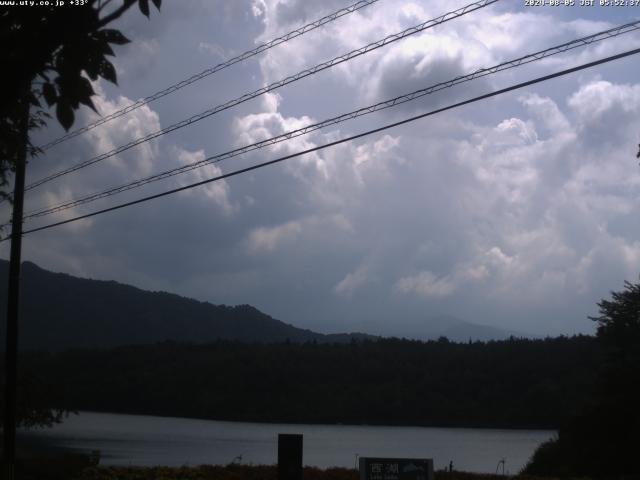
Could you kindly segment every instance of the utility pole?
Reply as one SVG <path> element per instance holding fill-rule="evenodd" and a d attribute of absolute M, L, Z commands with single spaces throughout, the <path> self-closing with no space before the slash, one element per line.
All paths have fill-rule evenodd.
<path fill-rule="evenodd" d="M 4 406 L 3 431 L 3 457 L 5 480 L 13 480 L 15 472 L 16 446 L 16 413 L 18 328 L 20 288 L 21 251 L 22 235 L 23 207 L 29 119 L 29 105 L 28 96 L 24 96 L 24 113 L 20 127 L 21 131 L 20 144 L 15 166 L 12 224 L 7 302 L 6 333 L 5 362 Z"/>

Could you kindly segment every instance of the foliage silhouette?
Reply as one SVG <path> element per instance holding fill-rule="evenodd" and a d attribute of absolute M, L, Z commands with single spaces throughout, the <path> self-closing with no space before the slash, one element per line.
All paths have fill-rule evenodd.
<path fill-rule="evenodd" d="M 594 337 L 580 336 L 531 340 L 514 338 L 506 341 L 461 343 L 391 339 L 335 344 L 307 342 L 249 343 L 222 341 L 199 345 L 169 342 L 112 349 L 77 349 L 54 353 L 34 352 L 22 355 L 21 365 L 42 373 L 55 387 L 50 392 L 52 405 L 67 409 L 204 418 L 241 421 L 409 425 L 514 428 L 554 428 L 578 412 L 591 387 L 597 360 Z"/>
<path fill-rule="evenodd" d="M 598 323 L 597 340 L 602 351 L 601 361 L 592 402 L 584 411 L 570 420 L 560 431 L 557 439 L 542 446 L 534 455 L 524 472 L 533 474 L 567 476 L 572 475 L 587 475 L 599 478 L 620 478 L 640 475 L 640 465 L 636 459 L 640 446 L 640 284 L 625 283 L 623 291 L 611 292 L 611 300 L 604 299 L 598 303 L 600 316 L 590 318 Z"/>
<path fill-rule="evenodd" d="M 12 198 L 6 190 L 11 174 L 26 148 L 28 158 L 40 152 L 31 142 L 28 132 L 46 125 L 49 114 L 45 109 L 55 108 L 55 116 L 67 131 L 73 124 L 76 110 L 83 104 L 95 110 L 91 97 L 95 94 L 89 79 L 96 80 L 101 77 L 112 82 L 117 83 L 115 69 L 107 57 L 115 55 L 110 45 L 121 45 L 129 41 L 119 30 L 104 28 L 137 3 L 142 13 L 148 17 L 150 13 L 149 0 L 123 0 L 118 7 L 110 0 L 88 0 L 81 5 L 54 6 L 55 1 L 46 6 L 34 5 L 7 6 L 0 11 L 0 41 L 6 48 L 0 49 L 0 63 L 4 67 L 0 79 L 0 176 L 0 199 Z M 18 425 L 46 425 L 60 420 L 62 412 L 53 410 L 42 404 L 38 384 L 28 382 L 35 377 L 24 377 L 19 386 Z M 160 8 L 161 0 L 152 0 L 156 8 Z"/>
<path fill-rule="evenodd" d="M 6 199 L 10 195 L 5 191 L 19 151 L 24 148 L 22 126 L 25 109 L 32 107 L 28 123 L 28 130 L 43 127 L 50 116 L 45 108 L 55 108 L 56 118 L 67 131 L 73 124 L 75 117 L 74 111 L 85 105 L 95 110 L 91 97 L 95 94 L 89 79 L 96 80 L 101 77 L 113 83 L 117 83 L 116 70 L 106 57 L 115 55 L 110 45 L 120 45 L 130 42 L 119 30 L 104 28 L 137 3 L 141 12 L 149 18 L 149 0 L 123 0 L 119 6 L 111 8 L 112 0 L 87 0 L 86 4 L 72 7 L 38 6 L 7 7 L 0 11 L 0 43 L 11 48 L 3 48 L 0 52 L 0 63 L 4 66 L 0 78 L 0 196 Z M 38 150 L 29 140 L 28 147 L 29 157 L 37 154 Z M 161 0 L 152 0 L 156 8 L 160 8 Z"/>

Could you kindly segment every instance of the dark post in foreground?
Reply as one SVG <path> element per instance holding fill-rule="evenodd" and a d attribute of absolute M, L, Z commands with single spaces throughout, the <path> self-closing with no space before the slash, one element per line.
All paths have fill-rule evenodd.
<path fill-rule="evenodd" d="M 15 171 L 11 240 L 10 243 L 10 257 L 7 299 L 6 336 L 5 359 L 4 410 L 3 424 L 3 449 L 4 479 L 13 480 L 14 476 L 16 449 L 15 440 L 16 432 L 17 357 L 20 279 L 23 207 L 28 130 L 29 107 L 27 103 L 22 124 L 23 136 L 19 154 L 16 160 Z"/>
<path fill-rule="evenodd" d="M 303 435 L 299 434 L 278 434 L 278 480 L 302 480 L 303 472 L 302 459 L 303 461 Z"/>

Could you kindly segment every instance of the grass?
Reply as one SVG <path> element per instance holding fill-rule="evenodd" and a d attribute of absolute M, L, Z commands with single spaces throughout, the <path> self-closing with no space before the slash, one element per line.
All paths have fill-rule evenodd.
<path fill-rule="evenodd" d="M 191 467 L 131 467 L 101 466 L 84 464 L 77 459 L 66 457 L 53 463 L 41 462 L 34 471 L 35 464 L 22 470 L 16 480 L 173 480 L 277 480 L 277 466 L 259 466 L 229 465 L 225 466 L 207 465 Z M 343 468 L 334 468 L 324 469 L 305 467 L 303 474 L 303 480 L 359 480 L 358 470 Z M 439 471 L 435 473 L 435 480 L 544 480 L 540 477 L 524 476 L 506 476 L 491 474 L 481 474 L 465 472 L 450 472 Z"/>

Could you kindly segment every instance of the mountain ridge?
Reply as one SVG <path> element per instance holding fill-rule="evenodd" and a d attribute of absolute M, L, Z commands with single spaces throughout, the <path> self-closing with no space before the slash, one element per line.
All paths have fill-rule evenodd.
<path fill-rule="evenodd" d="M 202 343 L 218 340 L 267 343 L 288 341 L 295 342 L 343 343 L 366 339 L 374 340 L 381 337 L 358 332 L 325 334 L 302 328 L 278 320 L 248 304 L 232 306 L 214 304 L 164 291 L 150 291 L 112 280 L 96 280 L 77 277 L 66 273 L 52 272 L 40 267 L 33 262 L 25 261 L 22 265 L 22 281 L 20 343 L 22 349 L 62 350 L 69 348 L 108 348 L 127 345 L 150 344 L 167 341 Z M 453 341 L 504 339 L 513 334 L 496 328 L 463 321 L 454 317 L 444 316 L 446 320 L 434 318 L 434 324 L 442 327 L 423 334 L 408 332 L 389 336 L 412 338 L 424 340 L 444 336 Z M 8 268 L 8 262 L 0 259 L 0 288 L 6 291 Z M 6 297 L 0 294 L 0 319 L 4 323 Z M 0 328 L 0 335 L 4 338 L 4 331 Z M 421 321 L 423 327 L 430 323 Z"/>
<path fill-rule="evenodd" d="M 22 264 L 22 280 L 20 346 L 24 349 L 62 350 L 68 348 L 107 348 L 126 345 L 151 344 L 168 340 L 198 343 L 217 340 L 232 340 L 248 342 L 308 342 L 347 342 L 353 339 L 376 338 L 360 333 L 323 334 L 296 327 L 276 319 L 248 304 L 235 306 L 217 305 L 163 291 L 149 291 L 111 280 L 97 280 L 80 278 L 64 273 L 51 272 L 27 261 Z M 6 290 L 8 262 L 0 260 L 0 288 Z M 0 298 L 0 317 L 4 319 L 6 298 Z"/>

